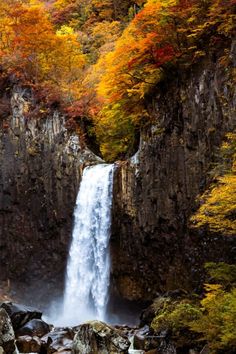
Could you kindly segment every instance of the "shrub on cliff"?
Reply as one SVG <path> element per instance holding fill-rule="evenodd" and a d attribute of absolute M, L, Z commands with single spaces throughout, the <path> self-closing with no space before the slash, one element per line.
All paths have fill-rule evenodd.
<path fill-rule="evenodd" d="M 227 134 L 227 139 L 223 145 L 221 150 L 222 158 L 222 162 L 218 164 L 218 175 L 216 178 L 216 182 L 211 185 L 201 198 L 201 205 L 198 211 L 191 219 L 194 227 L 200 227 L 204 226 L 209 228 L 211 232 L 216 232 L 231 236 L 236 236 L 236 133 Z"/>
<path fill-rule="evenodd" d="M 155 333 L 160 334 L 163 332 L 168 333 L 175 342 L 176 347 L 180 348 L 187 347 L 191 348 L 195 342 L 197 343 L 198 336 L 191 330 L 190 325 L 191 322 L 198 319 L 201 315 L 201 310 L 198 304 L 194 301 L 187 299 L 178 300 L 174 300 L 170 298 L 158 298 L 154 303 L 154 308 L 156 308 L 156 315 L 151 323 L 151 327 Z"/>
<path fill-rule="evenodd" d="M 197 320 L 189 323 L 191 330 L 201 335 L 201 340 L 207 341 L 212 353 L 216 353 L 220 350 L 229 351 L 236 350 L 236 288 L 234 288 L 228 292 L 224 290 L 220 284 L 210 284 L 206 286 L 206 294 L 204 298 L 201 302 L 201 314 Z"/>
<path fill-rule="evenodd" d="M 201 343 L 207 343 L 211 353 L 217 353 L 222 350 L 224 352 L 234 352 L 236 348 L 236 265 L 231 265 L 223 263 L 211 263 L 205 264 L 209 276 L 209 280 L 213 284 L 205 284 L 205 292 L 201 301 L 198 299 L 193 300 L 185 299 L 174 301 L 170 298 L 159 298 L 156 302 L 156 315 L 152 322 L 151 326 L 157 334 L 164 330 L 169 331 L 177 346 L 181 347 L 194 344 L 197 346 Z"/>

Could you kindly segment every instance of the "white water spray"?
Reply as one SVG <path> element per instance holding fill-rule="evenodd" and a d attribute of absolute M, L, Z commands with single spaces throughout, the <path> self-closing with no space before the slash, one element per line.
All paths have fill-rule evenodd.
<path fill-rule="evenodd" d="M 110 273 L 109 239 L 110 235 L 113 176 L 114 165 L 100 164 L 85 169 L 83 174 L 79 192 L 77 197 L 76 206 L 74 213 L 74 227 L 67 268 L 67 276 L 63 307 L 63 315 L 61 320 L 68 325 L 76 325 L 85 321 L 93 319 L 106 320 L 106 310 L 108 299 L 108 293 Z"/>

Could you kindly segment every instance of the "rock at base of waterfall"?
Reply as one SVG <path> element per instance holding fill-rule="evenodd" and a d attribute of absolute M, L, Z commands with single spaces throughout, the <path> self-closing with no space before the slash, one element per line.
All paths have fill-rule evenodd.
<path fill-rule="evenodd" d="M 33 337 L 33 336 L 42 337 L 48 333 L 49 333 L 52 328 L 52 326 L 51 326 L 42 320 L 40 319 L 32 319 L 23 326 L 16 332 L 16 336 L 25 336 L 27 335 Z"/>
<path fill-rule="evenodd" d="M 21 336 L 17 338 L 16 343 L 20 353 L 39 353 L 41 348 L 41 342 L 39 338 L 35 336 L 33 337 L 26 335 L 25 336 Z"/>
<path fill-rule="evenodd" d="M 77 334 L 75 336 L 72 349 L 72 354 L 88 354 L 92 353 L 97 354 L 113 354 L 120 353 L 124 354 L 128 353 L 128 349 L 130 345 L 130 343 L 127 337 L 123 335 L 120 331 L 102 322 L 98 321 L 91 321 L 86 323 L 79 326 Z"/>
<path fill-rule="evenodd" d="M 0 309 L 0 353 L 14 354 L 18 352 L 17 351 L 15 345 L 15 336 L 14 332 L 10 318 L 7 313 L 4 309 Z"/>
<path fill-rule="evenodd" d="M 5 309 L 9 316 L 10 316 L 11 320 L 14 330 L 18 330 L 28 322 L 33 319 L 41 319 L 42 316 L 42 312 L 33 308 L 26 306 L 10 302 L 5 302 L 1 304 L 1 308 Z"/>
<path fill-rule="evenodd" d="M 133 338 L 133 343 L 134 349 L 141 350 L 143 350 L 145 353 L 151 350 L 158 348 L 160 345 L 160 341 L 157 337 L 153 336 L 142 336 L 137 333 L 136 332 Z"/>
<path fill-rule="evenodd" d="M 153 337 L 153 332 L 148 325 L 145 325 L 144 327 L 137 329 L 133 331 L 133 335 L 131 338 L 131 342 L 133 343 L 133 347 L 135 350 L 139 350 L 145 352 L 145 353 L 158 347 L 160 342 L 154 335 Z"/>
<path fill-rule="evenodd" d="M 51 354 L 55 354 L 60 351 L 60 354 L 65 353 L 71 353 L 72 346 L 74 337 L 76 332 L 74 329 L 70 328 L 55 328 L 54 330 L 43 337 L 41 338 L 42 344 L 42 352 L 44 353 Z"/>

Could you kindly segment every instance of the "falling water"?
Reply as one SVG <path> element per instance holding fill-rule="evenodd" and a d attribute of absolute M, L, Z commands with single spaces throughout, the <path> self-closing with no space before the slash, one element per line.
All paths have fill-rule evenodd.
<path fill-rule="evenodd" d="M 66 286 L 63 307 L 63 322 L 69 325 L 74 325 L 90 319 L 106 320 L 106 310 L 108 298 L 109 279 L 110 271 L 109 242 L 111 218 L 112 192 L 113 184 L 113 175 L 114 165 L 100 164 L 99 165 L 88 167 L 84 170 L 74 213 L 74 226 L 67 268 L 67 273 Z"/>

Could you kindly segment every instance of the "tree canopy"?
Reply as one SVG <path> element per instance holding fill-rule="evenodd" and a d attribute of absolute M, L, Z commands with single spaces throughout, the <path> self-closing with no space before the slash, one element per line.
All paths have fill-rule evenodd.
<path fill-rule="evenodd" d="M 15 77 L 20 77 L 24 83 L 42 92 L 48 101 L 57 98 L 70 120 L 72 126 L 76 127 L 78 121 L 85 118 L 90 121 L 103 157 L 109 162 L 124 157 L 133 150 L 136 139 L 136 133 L 143 125 L 150 124 L 151 120 L 145 108 L 146 95 L 177 66 L 186 68 L 205 56 L 207 51 L 233 36 L 235 28 L 235 0 L 105 0 L 56 0 L 52 1 L 34 0 L 2 0 L 0 6 L 0 64 L 4 71 Z"/>

